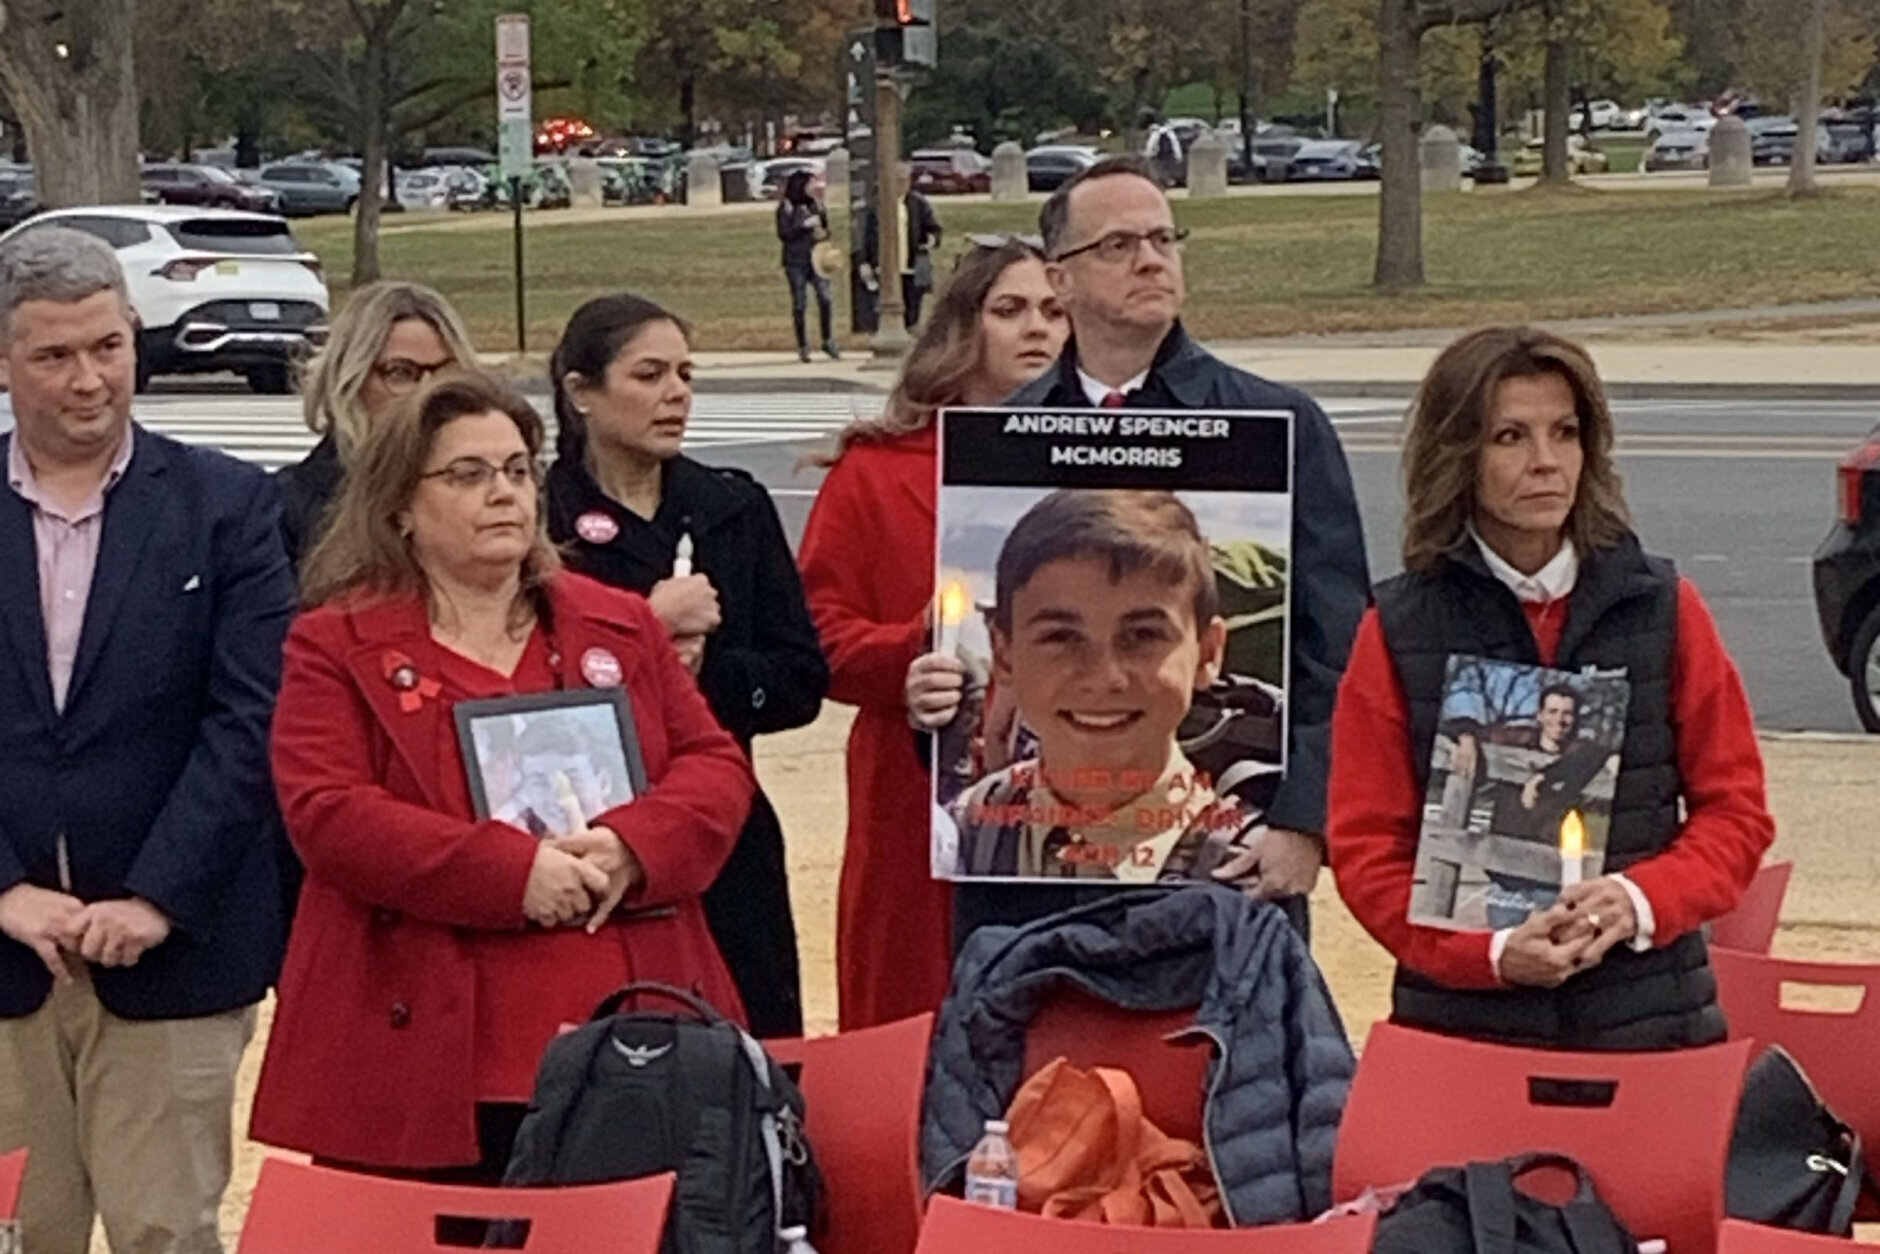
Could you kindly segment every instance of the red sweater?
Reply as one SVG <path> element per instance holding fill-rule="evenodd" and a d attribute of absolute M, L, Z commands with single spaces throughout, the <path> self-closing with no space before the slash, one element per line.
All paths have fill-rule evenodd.
<path fill-rule="evenodd" d="M 1374 608 L 1362 620 L 1339 694 L 1334 720 L 1328 830 L 1329 855 L 1340 894 L 1364 928 L 1404 966 L 1455 988 L 1496 988 L 1500 982 L 1490 960 L 1491 932 L 1455 932 L 1413 925 L 1408 920 L 1415 854 L 1424 804 L 1410 733 L 1407 702 Z M 1675 656 L 1671 668 L 1671 715 L 1686 812 L 1685 822 L 1666 849 L 1625 869 L 1626 876 L 1645 894 L 1655 917 L 1654 945 L 1662 946 L 1736 907 L 1774 837 L 1774 821 L 1767 808 L 1762 764 L 1746 692 L 1695 585 L 1680 580 Z M 1564 602 L 1525 605 L 1544 662 L 1552 664 L 1564 622 Z"/>

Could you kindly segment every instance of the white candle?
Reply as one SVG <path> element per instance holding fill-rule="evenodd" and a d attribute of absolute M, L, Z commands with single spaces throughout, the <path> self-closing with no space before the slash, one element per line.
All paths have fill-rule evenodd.
<path fill-rule="evenodd" d="M 693 572 L 693 541 L 688 533 L 682 533 L 677 544 L 672 571 L 673 578 L 682 578 L 690 576 Z"/>
<path fill-rule="evenodd" d="M 970 592 L 962 580 L 953 580 L 940 591 L 938 652 L 950 656 L 958 649 L 960 633 L 970 602 Z"/>
<path fill-rule="evenodd" d="M 1562 892 L 1580 883 L 1583 875 L 1584 851 L 1584 825 L 1578 810 L 1570 810 L 1561 822 L 1559 846 L 1561 862 L 1560 881 Z"/>

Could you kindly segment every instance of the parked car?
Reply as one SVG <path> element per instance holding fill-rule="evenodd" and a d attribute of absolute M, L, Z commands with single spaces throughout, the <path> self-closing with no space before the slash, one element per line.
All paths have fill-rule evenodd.
<path fill-rule="evenodd" d="M 1362 146 L 1354 140 L 1309 140 L 1302 142 L 1290 160 L 1287 177 L 1296 181 L 1348 181 L 1358 179 L 1365 164 L 1361 156 Z M 1376 167 L 1372 167 L 1374 178 Z"/>
<path fill-rule="evenodd" d="M 929 195 L 987 193 L 991 191 L 991 162 L 974 150 L 948 147 L 917 150 L 911 157 L 911 181 L 914 189 Z"/>
<path fill-rule="evenodd" d="M 1824 642 L 1835 665 L 1848 679 L 1856 713 L 1867 732 L 1880 732 L 1880 428 L 1876 428 L 1837 468 L 1837 509 L 1834 525 L 1814 554 L 1812 569 L 1816 608 Z"/>
<path fill-rule="evenodd" d="M 1296 134 L 1272 133 L 1256 135 L 1253 145 L 1254 153 L 1264 164 L 1261 182 L 1287 182 L 1291 177 L 1292 161 L 1307 141 Z"/>
<path fill-rule="evenodd" d="M 482 149 L 458 146 L 427 148 L 423 150 L 420 165 L 425 168 L 456 166 L 479 167 L 496 165 L 499 159 L 497 155 Z"/>
<path fill-rule="evenodd" d="M 1603 151 L 1587 144 L 1583 136 L 1571 134 L 1568 138 L 1568 164 L 1570 176 L 1604 173 L 1609 169 L 1609 159 Z M 1515 155 L 1511 165 L 1512 173 L 1518 177 L 1538 177 L 1544 169 L 1544 139 L 1529 140 Z"/>
<path fill-rule="evenodd" d="M 361 181 L 358 174 L 343 165 L 296 161 L 263 166 L 254 179 L 257 184 L 276 193 L 279 200 L 279 211 L 285 216 L 309 216 L 328 213 L 351 213 L 360 193 Z"/>
<path fill-rule="evenodd" d="M 1820 128 L 1818 159 L 1827 164 L 1852 164 L 1873 161 L 1875 156 L 1875 138 L 1873 130 L 1866 122 L 1851 118 L 1836 118 L 1823 121 Z"/>
<path fill-rule="evenodd" d="M 410 212 L 441 212 L 450 208 L 450 192 L 447 169 L 426 169 L 399 173 L 396 182 L 396 200 L 401 208 Z"/>
<path fill-rule="evenodd" d="M 295 239 L 286 220 L 278 216 L 162 205 L 158 206 L 102 206 L 48 211 L 0 236 L 0 245 L 26 233 L 55 225 L 82 230 L 111 244 L 123 265 L 138 323 L 138 386 L 155 375 L 232 371 L 242 374 L 256 392 L 283 394 L 292 390 L 292 364 L 324 342 L 330 300 L 321 262 Z"/>
<path fill-rule="evenodd" d="M 279 209 L 279 197 L 273 190 L 244 183 L 228 170 L 221 167 L 189 164 L 155 164 L 142 167 L 141 180 L 144 187 L 155 192 L 162 204 L 266 212 L 273 212 Z"/>
<path fill-rule="evenodd" d="M 757 194 L 765 199 L 778 200 L 782 197 L 784 185 L 792 174 L 803 170 L 809 174 L 811 192 L 819 200 L 825 198 L 827 185 L 826 162 L 819 158 L 795 157 L 781 157 L 762 162 L 759 167 Z"/>
<path fill-rule="evenodd" d="M 34 174 L 30 167 L 12 167 L 0 170 L 0 230 L 14 226 L 38 212 Z"/>
<path fill-rule="evenodd" d="M 1716 118 L 1708 108 L 1675 104 L 1661 107 L 1647 120 L 1645 128 L 1648 138 L 1665 131 L 1680 130 L 1693 130 L 1706 133 L 1715 126 Z"/>
<path fill-rule="evenodd" d="M 1786 165 L 1791 162 L 1799 135 L 1799 127 L 1793 118 L 1782 116 L 1764 116 L 1750 119 L 1747 124 L 1750 133 L 1752 162 L 1756 165 Z"/>
<path fill-rule="evenodd" d="M 1706 170 L 1709 165 L 1709 131 L 1673 130 L 1659 133 L 1650 141 L 1641 161 L 1641 168 L 1647 173 L 1671 170 Z"/>
<path fill-rule="evenodd" d="M 1099 158 L 1096 148 L 1066 145 L 1048 145 L 1031 149 L 1026 155 L 1028 189 L 1034 192 L 1051 192 L 1085 169 L 1095 164 Z"/>
<path fill-rule="evenodd" d="M 1618 128 L 1625 119 L 1625 112 L 1617 102 L 1609 99 L 1601 99 L 1573 109 L 1569 128 L 1576 130 L 1584 130 L 1589 113 L 1592 130 L 1606 130 Z"/>

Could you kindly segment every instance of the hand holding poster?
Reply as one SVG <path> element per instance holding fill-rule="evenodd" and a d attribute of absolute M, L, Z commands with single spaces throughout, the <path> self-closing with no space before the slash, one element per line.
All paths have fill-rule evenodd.
<path fill-rule="evenodd" d="M 1262 817 L 1284 770 L 1293 415 L 1287 412 L 948 410 L 940 418 L 937 647 L 965 663 L 968 689 L 958 718 L 935 737 L 933 863 L 935 876 L 950 879 L 1148 881 L 1204 877 L 1263 830 Z"/>
<path fill-rule="evenodd" d="M 1568 672 L 1471 656 L 1449 658 L 1442 710 L 1434 743 L 1409 916 L 1412 923 L 1454 930 L 1483 930 L 1517 926 L 1531 913 L 1551 906 L 1565 887 L 1602 873 L 1630 690 L 1622 675 Z"/>

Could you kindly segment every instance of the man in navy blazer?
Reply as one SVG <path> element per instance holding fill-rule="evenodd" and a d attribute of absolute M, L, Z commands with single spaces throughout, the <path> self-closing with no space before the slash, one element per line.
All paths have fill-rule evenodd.
<path fill-rule="evenodd" d="M 296 591 L 279 535 L 276 489 L 258 468 L 145 431 L 131 421 L 136 349 L 125 281 L 113 251 L 93 237 L 46 223 L 0 248 L 0 382 L 10 391 L 16 426 L 0 443 L 8 481 L 0 493 L 0 1153 L 25 1145 L 32 1152 L 21 1202 L 22 1243 L 37 1254 L 86 1254 L 95 1210 L 116 1250 L 219 1252 L 216 1217 L 231 1167 L 231 1112 L 237 1067 L 283 952 L 277 818 L 268 767 L 267 732 Z"/>

